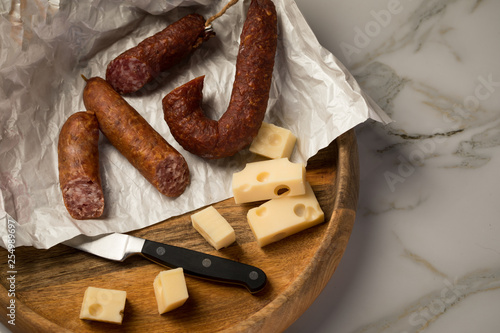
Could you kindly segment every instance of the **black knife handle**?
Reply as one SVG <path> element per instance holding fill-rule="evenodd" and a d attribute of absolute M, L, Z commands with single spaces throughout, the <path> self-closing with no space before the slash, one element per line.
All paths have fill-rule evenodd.
<path fill-rule="evenodd" d="M 228 283 L 243 285 L 252 293 L 262 290 L 266 284 L 267 278 L 265 273 L 260 269 L 256 267 L 231 260 L 188 249 L 146 240 L 141 252 L 147 258 L 161 265 L 173 268 L 182 267 L 186 274 L 202 278 Z"/>

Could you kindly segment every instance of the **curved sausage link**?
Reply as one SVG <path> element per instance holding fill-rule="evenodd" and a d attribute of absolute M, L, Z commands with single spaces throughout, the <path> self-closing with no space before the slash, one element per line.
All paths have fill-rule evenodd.
<path fill-rule="evenodd" d="M 198 77 L 175 89 L 164 97 L 162 101 L 165 119 L 174 137 L 184 149 L 202 157 L 210 159 L 222 158 L 233 155 L 251 143 L 253 139 L 257 134 L 266 112 L 277 44 L 277 17 L 275 7 L 271 0 L 252 0 L 247 15 L 240 38 L 240 44 L 236 64 L 236 72 L 230 102 L 228 108 L 219 121 L 210 120 L 205 115 L 201 107 L 203 82 L 204 77 Z"/>
<path fill-rule="evenodd" d="M 60 131 L 58 145 L 58 166 L 60 187 L 62 192 L 63 200 L 66 208 L 72 217 L 79 220 L 97 218 L 102 215 L 104 208 L 104 199 L 99 169 L 99 158 L 98 147 L 99 131 L 97 119 L 93 113 L 87 112 L 77 112 L 70 116 L 66 121 Z"/>
<path fill-rule="evenodd" d="M 200 14 L 190 14 L 171 24 L 161 31 L 152 36 L 147 38 L 136 46 L 122 53 L 108 64 L 106 72 L 106 79 L 117 92 L 121 94 L 126 94 L 136 92 L 155 77 L 164 71 L 178 63 L 201 45 L 206 40 L 214 35 L 213 31 L 205 29 L 205 19 Z"/>
<path fill-rule="evenodd" d="M 128 159 L 131 164 L 154 186 L 163 194 L 170 197 L 176 197 L 183 193 L 190 181 L 190 176 L 187 163 L 182 155 L 174 148 L 131 106 L 102 78 L 96 77 L 88 80 L 83 93 L 83 98 L 86 108 L 95 112 L 99 124 L 99 128 L 117 150 Z"/>

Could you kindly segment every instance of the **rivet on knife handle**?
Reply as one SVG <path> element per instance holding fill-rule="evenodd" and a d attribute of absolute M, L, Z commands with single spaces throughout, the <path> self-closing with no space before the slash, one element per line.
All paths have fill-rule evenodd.
<path fill-rule="evenodd" d="M 238 284 L 245 286 L 252 294 L 263 289 L 267 280 L 266 274 L 260 269 L 256 267 L 231 260 L 179 247 L 146 240 L 141 252 L 145 257 L 157 263 L 171 268 L 182 267 L 186 274 L 202 278 L 224 282 Z"/>

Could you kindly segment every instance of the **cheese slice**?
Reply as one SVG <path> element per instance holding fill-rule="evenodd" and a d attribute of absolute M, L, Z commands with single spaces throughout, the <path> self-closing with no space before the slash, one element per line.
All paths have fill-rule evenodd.
<path fill-rule="evenodd" d="M 247 214 L 248 222 L 260 248 L 264 246 L 282 239 L 303 230 L 323 222 L 324 220 L 324 214 L 309 183 L 306 183 L 306 194 L 297 196 L 290 196 L 274 199 L 267 202 L 258 207 L 249 210 Z"/>
<path fill-rule="evenodd" d="M 290 162 L 286 157 L 280 159 L 276 159 L 250 163 L 246 164 L 245 168 L 241 171 L 233 174 L 232 187 L 235 202 L 238 204 L 256 201 L 267 200 L 284 196 L 293 196 L 305 194 L 305 167 L 303 164 Z"/>
<path fill-rule="evenodd" d="M 85 292 L 80 314 L 80 319 L 84 319 L 104 322 L 118 324 L 122 323 L 126 299 L 126 291 L 88 287 Z"/>
<path fill-rule="evenodd" d="M 252 142 L 249 149 L 253 153 L 273 159 L 280 158 L 290 158 L 296 142 L 296 138 L 290 130 L 276 126 L 275 125 L 263 122 L 257 135 Z"/>
<path fill-rule="evenodd" d="M 226 247 L 233 243 L 236 239 L 234 230 L 226 220 L 212 205 L 206 208 L 192 215 L 191 214 L 191 219 L 193 227 L 217 250 L 221 248 Z"/>
<path fill-rule="evenodd" d="M 155 279 L 153 285 L 159 313 L 162 314 L 177 308 L 184 304 L 189 297 L 185 280 L 182 267 L 179 268 L 163 271 L 158 274 Z"/>

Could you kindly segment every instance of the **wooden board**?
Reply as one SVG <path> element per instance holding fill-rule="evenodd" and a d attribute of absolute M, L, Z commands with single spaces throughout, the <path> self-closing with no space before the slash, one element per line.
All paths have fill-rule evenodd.
<path fill-rule="evenodd" d="M 15 305 L 15 327 L 7 323 L 8 317 L 4 314 L 11 299 L 8 295 L 9 285 L 7 278 L 7 251 L 0 249 L 1 264 L 0 269 L 1 279 L 0 302 L 2 310 L 0 320 L 14 332 L 203 332 L 207 331 L 238 332 L 282 332 L 301 315 L 320 293 L 337 267 L 347 244 L 354 223 L 359 187 L 359 171 L 357 145 L 352 129 L 308 161 L 307 176 L 325 213 L 326 222 L 263 248 L 257 246 L 246 220 L 246 212 L 255 205 L 236 205 L 232 198 L 214 205 L 234 228 L 238 242 L 217 252 L 192 228 L 189 213 L 129 234 L 225 257 L 257 266 L 265 271 L 269 280 L 265 290 L 251 295 L 245 288 L 188 277 L 186 281 L 190 297 L 182 307 L 159 316 L 152 285 L 155 277 L 164 268 L 138 256 L 129 258 L 123 263 L 109 261 L 59 244 L 48 250 L 40 250 L 29 247 L 16 248 Z M 84 291 L 89 286 L 126 290 L 127 296 L 123 325 L 117 325 L 81 320 L 79 316 Z"/>

